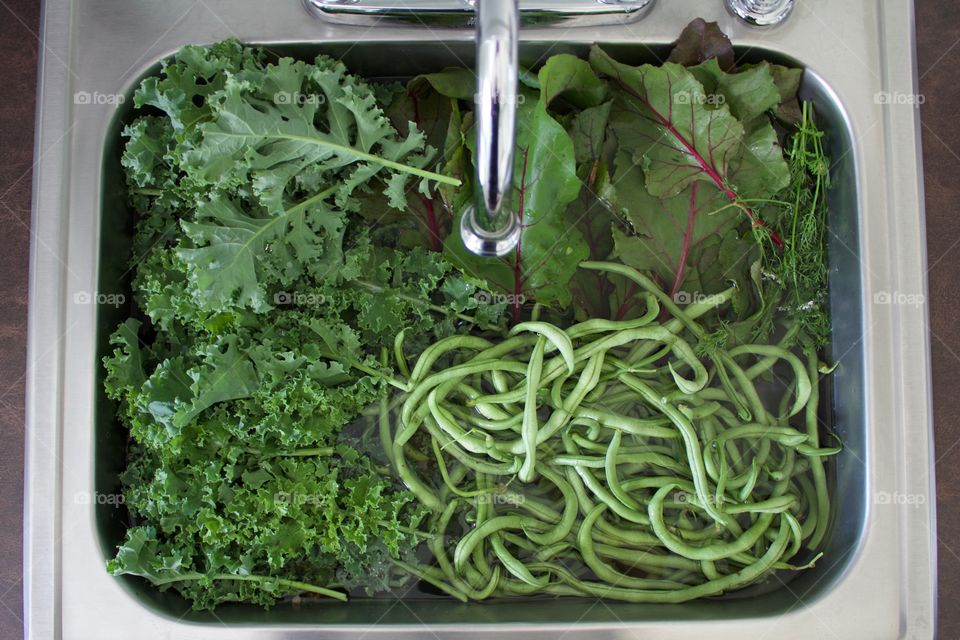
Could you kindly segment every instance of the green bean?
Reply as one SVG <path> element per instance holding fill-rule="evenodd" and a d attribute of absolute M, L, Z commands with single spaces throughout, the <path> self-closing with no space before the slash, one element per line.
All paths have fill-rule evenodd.
<path fill-rule="evenodd" d="M 519 479 L 523 482 L 533 481 L 536 462 L 536 453 L 538 442 L 539 423 L 537 413 L 537 395 L 536 391 L 539 386 L 542 369 L 546 338 L 541 334 L 534 348 L 528 367 L 526 380 L 527 388 L 521 432 L 521 438 L 524 449 L 524 460 L 519 473 Z M 573 368 L 572 355 L 571 353 L 570 368 L 572 374 Z"/>
<path fill-rule="evenodd" d="M 767 439 L 787 447 L 798 447 L 807 441 L 809 436 L 790 427 L 782 427 L 752 423 L 742 425 L 726 430 L 715 439 L 719 447 L 728 440 L 744 438 Z"/>
<path fill-rule="evenodd" d="M 717 571 L 714 561 L 704 560 L 700 562 L 700 569 L 704 576 L 709 580 L 716 580 L 721 578 L 721 574 Z"/>
<path fill-rule="evenodd" d="M 404 447 L 395 440 L 392 448 L 393 454 L 394 466 L 401 481 L 406 485 L 408 489 L 424 506 L 433 511 L 440 511 L 441 504 L 438 497 L 431 488 L 421 481 L 418 475 L 407 466 L 404 454 Z"/>
<path fill-rule="evenodd" d="M 665 293 L 649 278 L 638 271 L 625 265 L 613 263 L 583 262 L 580 266 L 587 269 L 597 269 L 617 273 L 633 281 L 655 297 L 659 303 L 668 309 L 672 315 L 698 337 L 704 332 L 687 314 L 682 311 L 670 297 Z"/>
<path fill-rule="evenodd" d="M 420 406 L 423 399 L 433 388 L 444 382 L 461 379 L 469 375 L 497 368 L 518 373 L 525 373 L 526 367 L 520 363 L 505 361 L 472 361 L 466 364 L 454 366 L 441 372 L 430 375 L 411 390 L 401 410 L 401 424 L 404 425 L 404 430 L 397 434 L 397 438 L 402 444 L 406 442 L 412 434 L 407 432 L 411 424 L 410 420 L 416 407 Z"/>
<path fill-rule="evenodd" d="M 563 428 L 571 416 L 575 414 L 583 398 L 595 382 L 603 361 L 603 354 L 599 354 L 587 362 L 574 389 L 565 401 L 562 406 L 557 408 L 545 424 L 536 433 L 536 446 L 541 445 Z M 522 438 L 508 443 L 498 444 L 499 449 L 516 454 L 526 452 L 527 445 Z"/>
<path fill-rule="evenodd" d="M 770 356 L 759 359 L 759 361 L 746 370 L 747 376 L 752 380 L 772 368 L 779 358 Z M 800 324 L 791 324 L 778 343 L 778 346 L 785 349 L 794 343 L 796 337 L 800 330 Z"/>
<path fill-rule="evenodd" d="M 542 534 L 533 530 L 525 530 L 527 537 L 534 542 L 543 546 L 548 546 L 563 540 L 573 528 L 578 512 L 578 503 L 576 494 L 570 484 L 558 473 L 551 470 L 543 464 L 538 464 L 537 471 L 545 478 L 557 486 L 564 498 L 564 508 L 563 515 L 554 528 Z"/>
<path fill-rule="evenodd" d="M 563 553 L 573 548 L 572 544 L 568 542 L 559 542 L 543 547 L 534 553 L 534 557 L 537 561 L 544 562 L 548 561 L 554 557 Z"/>
<path fill-rule="evenodd" d="M 598 504 L 586 517 L 580 526 L 577 543 L 585 563 L 596 575 L 599 579 L 616 584 L 638 589 L 681 589 L 683 585 L 675 582 L 664 580 L 638 578 L 618 572 L 601 560 L 595 553 L 593 548 L 592 529 L 596 520 L 608 508 L 603 504 Z"/>
<path fill-rule="evenodd" d="M 715 580 L 673 591 L 659 591 L 622 588 L 579 580 L 567 571 L 557 567 L 550 567 L 568 584 L 586 595 L 639 603 L 679 603 L 702 597 L 714 595 L 753 583 L 764 576 L 771 570 L 786 546 L 790 534 L 786 525 L 781 525 L 781 529 L 776 540 L 758 561 L 736 573 Z"/>
<path fill-rule="evenodd" d="M 817 515 L 816 526 L 808 542 L 808 546 L 812 549 L 816 549 L 820 544 L 825 534 L 828 523 L 829 505 L 829 499 L 826 486 L 826 477 L 822 462 L 818 456 L 808 457 L 817 498 L 816 511 Z M 807 371 L 812 382 L 811 389 L 811 396 L 805 413 L 806 432 L 813 447 L 819 447 L 819 434 L 817 412 L 819 395 L 817 363 L 816 353 L 812 350 L 807 351 Z"/>
<path fill-rule="evenodd" d="M 396 335 L 394 342 L 394 353 L 398 368 L 403 376 L 409 379 L 411 377 L 409 368 L 406 361 L 403 349 L 403 343 L 407 329 L 408 328 L 404 328 Z"/>
<path fill-rule="evenodd" d="M 491 419 L 478 415 L 480 408 L 476 407 L 476 412 L 463 409 L 463 408 L 448 404 L 443 408 L 446 414 L 458 420 L 470 423 L 480 429 L 487 431 L 519 431 L 522 421 L 522 413 L 517 413 L 503 419 Z"/>
<path fill-rule="evenodd" d="M 617 474 L 618 455 L 622 432 L 616 431 L 613 436 L 608 447 L 604 468 L 607 482 L 612 494 L 616 498 L 626 507 L 639 511 L 643 507 L 639 503 L 631 498 L 629 494 L 622 489 Z"/>
<path fill-rule="evenodd" d="M 790 527 L 793 538 L 793 543 L 790 550 L 784 554 L 784 559 L 789 559 L 796 555 L 796 554 L 801 548 L 803 539 L 801 526 L 794 516 L 793 516 L 788 512 L 784 512 L 783 515 Z"/>
<path fill-rule="evenodd" d="M 426 426 L 430 434 L 441 442 L 441 450 L 450 454 L 466 466 L 476 471 L 493 475 L 515 475 L 519 470 L 521 462 L 518 458 L 508 462 L 492 463 L 475 459 L 463 450 L 437 426 L 431 421 L 427 421 Z"/>
<path fill-rule="evenodd" d="M 647 304 L 643 317 L 629 320 L 590 319 L 563 329 L 536 318 L 516 325 L 504 339 L 443 339 L 425 350 L 410 371 L 404 358 L 402 333 L 393 342 L 395 365 L 406 378 L 402 405 L 394 417 L 385 401 L 377 409 L 381 441 L 401 481 L 431 514 L 427 547 L 435 558 L 434 566 L 396 566 L 460 600 L 524 594 L 587 595 L 636 602 L 681 602 L 750 584 L 776 568 L 797 568 L 787 562 L 805 545 L 814 549 L 823 541 L 829 517 L 823 458 L 840 449 L 820 446 L 817 420 L 819 364 L 813 349 L 805 349 L 806 363 L 793 353 L 797 330 L 788 326 L 777 345 L 743 344 L 711 351 L 708 370 L 691 346 L 705 334 L 697 319 L 728 301 L 734 288 L 707 303 L 679 307 L 643 274 L 622 265 L 587 263 L 592 268 L 623 276 L 639 285 Z M 766 409 L 766 380 L 780 360 L 794 372 Z M 804 410 L 803 430 L 787 423 Z M 661 307 L 673 316 L 658 322 Z M 432 456 L 421 455 L 427 437 Z"/>
<path fill-rule="evenodd" d="M 574 358 L 574 350 L 572 342 L 566 333 L 552 325 L 542 322 L 525 322 L 516 325 L 512 328 L 509 335 L 515 335 L 519 333 L 527 331 L 532 332 L 549 341 L 557 348 L 567 366 L 569 375 L 573 375 L 575 369 Z M 536 344 L 540 345 L 540 339 Z"/>
<path fill-rule="evenodd" d="M 380 401 L 379 405 L 378 428 L 378 433 L 382 449 L 392 467 L 394 464 L 394 456 L 392 444 L 392 437 L 389 410 L 389 400 L 385 395 Z"/>
<path fill-rule="evenodd" d="M 417 383 L 422 379 L 440 357 L 449 352 L 459 349 L 467 349 L 474 350 L 488 348 L 491 343 L 485 339 L 473 336 L 455 335 L 441 340 L 427 348 L 420 356 L 409 378 L 411 383 Z"/>
<path fill-rule="evenodd" d="M 670 551 L 693 560 L 719 560 L 749 549 L 763 534 L 773 521 L 773 513 L 761 513 L 754 524 L 737 539 L 731 542 L 714 544 L 697 547 L 690 546 L 673 535 L 664 524 L 663 517 L 662 503 L 667 494 L 674 489 L 676 485 L 666 485 L 659 489 L 651 500 L 648 507 L 648 513 L 651 525 L 656 535 Z"/>
<path fill-rule="evenodd" d="M 703 388 L 708 380 L 708 373 L 688 343 L 674 334 L 661 327 L 646 326 L 619 332 L 593 342 L 575 351 L 576 359 L 581 360 L 601 351 L 605 351 L 638 340 L 649 340 L 671 345 L 671 352 L 675 354 L 679 360 L 688 365 L 694 373 L 694 380 L 687 380 L 682 377 L 669 365 L 671 373 L 678 387 L 686 393 L 693 393 Z"/>
<path fill-rule="evenodd" d="M 590 468 L 604 469 L 611 463 L 624 464 L 637 464 L 641 466 L 656 466 L 676 472 L 684 471 L 685 467 L 678 461 L 668 456 L 652 452 L 650 453 L 620 453 L 613 459 L 609 456 L 595 456 L 560 454 L 550 458 L 549 464 L 563 466 L 580 466 Z M 622 432 L 616 431 L 618 435 Z"/>
<path fill-rule="evenodd" d="M 502 358 L 513 351 L 533 345 L 538 337 L 534 335 L 520 335 L 507 338 L 481 351 L 468 361 L 473 361 L 496 360 Z"/>
<path fill-rule="evenodd" d="M 634 418 L 613 414 L 598 408 L 581 406 L 574 413 L 575 418 L 593 420 L 605 428 L 615 429 L 641 436 L 657 438 L 676 438 L 680 436 L 675 429 L 664 427 L 673 423 L 668 417 L 648 418 Z"/>
<path fill-rule="evenodd" d="M 418 568 L 396 559 L 391 559 L 392 563 L 423 581 L 441 590 L 459 600 L 465 603 L 469 601 L 467 595 L 460 590 L 438 578 L 431 572 L 423 568 Z"/>
<path fill-rule="evenodd" d="M 480 591 L 475 594 L 469 594 L 476 600 L 483 600 L 491 596 L 497 589 L 501 580 L 501 570 L 500 566 L 496 566 L 491 573 L 488 583 Z"/>
<path fill-rule="evenodd" d="M 783 513 L 796 504 L 797 500 L 796 496 L 788 494 L 771 498 L 757 502 L 727 505 L 724 509 L 726 513 L 733 515 L 743 513 Z"/>
<path fill-rule="evenodd" d="M 818 511 L 818 497 L 813 483 L 808 474 L 799 474 L 796 479 L 803 497 L 803 511 L 806 515 L 802 524 L 802 537 L 805 541 L 811 536 L 820 518 Z"/>
<path fill-rule="evenodd" d="M 513 416 L 509 413 L 495 405 L 477 401 L 482 395 L 479 391 L 460 381 L 454 388 L 469 400 L 464 405 L 474 409 L 489 420 L 510 420 Z"/>
<path fill-rule="evenodd" d="M 708 490 L 708 484 L 699 441 L 692 425 L 686 417 L 678 410 L 668 403 L 662 402 L 654 390 L 642 381 L 628 374 L 623 374 L 620 378 L 629 386 L 636 389 L 647 402 L 659 407 L 667 417 L 671 419 L 681 433 L 685 446 L 690 467 L 692 471 L 696 492 L 706 511 L 718 522 L 724 522 L 728 520 L 711 502 Z"/>
<path fill-rule="evenodd" d="M 456 495 L 465 498 L 470 498 L 487 493 L 488 491 L 477 490 L 471 491 L 461 491 L 455 486 L 451 479 L 438 444 L 436 439 L 431 435 L 431 443 L 443 481 L 450 491 Z"/>
<path fill-rule="evenodd" d="M 747 353 L 785 360 L 793 369 L 797 386 L 795 402 L 788 416 L 797 415 L 808 403 L 811 392 L 811 379 L 808 375 L 803 363 L 798 357 L 781 347 L 770 345 L 743 345 L 731 349 L 728 353 L 731 358 Z"/>
<path fill-rule="evenodd" d="M 745 396 L 754 420 L 761 423 L 769 423 L 768 414 L 754 386 L 743 370 L 728 353 L 722 353 L 720 357 L 724 364 L 733 375 Z"/>
<path fill-rule="evenodd" d="M 525 380 L 520 386 L 507 392 L 483 396 L 476 401 L 499 403 L 521 402 L 526 395 L 527 387 Z M 545 386 L 551 383 L 557 378 L 563 375 L 566 370 L 566 365 L 562 358 L 558 357 L 554 357 L 544 363 L 541 376 L 541 385 Z M 579 362 L 575 362 L 575 368 L 579 366 Z M 584 359 L 576 359 L 581 362 Z"/>
<path fill-rule="evenodd" d="M 594 542 L 593 547 L 595 552 L 598 556 L 605 557 L 625 563 L 630 563 L 637 567 L 647 570 L 654 569 L 681 569 L 689 571 L 696 571 L 700 568 L 697 562 L 671 554 L 658 554 L 649 550 L 643 551 L 635 549 L 626 549 L 619 546 L 615 546 Z M 593 532 L 594 538 L 597 532 Z"/>
<path fill-rule="evenodd" d="M 648 302 L 646 313 L 641 317 L 635 319 L 619 321 L 596 318 L 576 324 L 566 330 L 566 334 L 572 339 L 580 338 L 598 333 L 607 333 L 636 328 L 648 325 L 659 315 L 660 308 L 654 296 L 648 294 L 647 298 Z"/>
<path fill-rule="evenodd" d="M 756 459 L 751 461 L 751 468 L 746 480 L 738 496 L 741 502 L 745 502 L 752 493 L 758 479 L 760 471 L 760 465 L 758 464 Z"/>
<path fill-rule="evenodd" d="M 545 586 L 549 580 L 545 577 L 540 579 L 536 578 L 519 559 L 512 555 L 503 543 L 498 534 L 494 534 L 490 536 L 491 546 L 498 558 L 501 562 L 505 569 L 519 579 L 534 587 L 541 588 Z"/>
<path fill-rule="evenodd" d="M 523 529 L 524 525 L 532 528 L 544 526 L 539 521 L 515 515 L 495 517 L 482 523 L 460 539 L 455 548 L 454 555 L 454 567 L 459 570 L 476 547 L 492 534 L 502 529 Z"/>
<path fill-rule="evenodd" d="M 728 373 L 722 359 L 718 358 L 713 358 L 713 360 L 718 378 L 721 382 L 722 387 L 730 400 L 736 406 L 738 416 L 743 420 L 748 421 L 752 420 L 752 415 L 745 401 L 737 390 L 734 389 Z"/>
<path fill-rule="evenodd" d="M 612 511 L 625 520 L 639 524 L 647 525 L 649 522 L 647 515 L 622 503 L 599 482 L 588 470 L 580 466 L 574 468 L 586 487 L 602 502 L 609 506 Z"/>
<path fill-rule="evenodd" d="M 536 545 L 525 535 L 514 534 L 508 531 L 501 531 L 494 535 L 501 537 L 500 538 L 505 542 L 516 546 L 522 550 L 533 554 L 541 549 Z"/>
<path fill-rule="evenodd" d="M 492 436 L 481 432 L 484 438 L 475 437 L 473 431 L 464 431 L 439 403 L 435 389 L 428 395 L 427 404 L 434 421 L 455 443 L 471 453 L 490 456 L 501 462 L 507 461 L 506 457 L 501 457 L 494 446 Z"/>
<path fill-rule="evenodd" d="M 428 547 L 435 557 L 442 572 L 451 583 L 461 591 L 467 593 L 473 589 L 457 577 L 451 564 L 444 546 L 445 533 L 453 516 L 459 504 L 458 499 L 452 499 L 439 516 L 435 528 L 437 536 L 427 542 Z"/>

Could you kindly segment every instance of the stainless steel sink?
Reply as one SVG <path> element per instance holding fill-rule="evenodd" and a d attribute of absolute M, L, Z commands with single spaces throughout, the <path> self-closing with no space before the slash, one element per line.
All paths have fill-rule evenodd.
<path fill-rule="evenodd" d="M 401 78 L 455 64 L 473 64 L 472 31 L 385 26 L 365 27 L 327 24 L 311 16 L 297 0 L 83 0 L 46 1 L 34 199 L 28 387 L 25 565 L 26 630 L 29 638 L 149 639 L 434 637 L 572 638 L 782 638 L 931 638 L 935 629 L 935 560 L 927 316 L 923 301 L 926 285 L 918 126 L 911 3 L 906 0 L 800 0 L 787 21 L 769 30 L 752 29 L 725 12 L 723 0 L 660 0 L 639 22 L 587 28 L 524 28 L 520 58 L 528 65 L 560 51 L 583 53 L 591 42 L 600 42 L 624 61 L 656 61 L 688 21 L 697 16 L 719 21 L 746 60 L 772 58 L 805 66 L 804 96 L 814 102 L 828 134 L 833 170 L 830 250 L 835 372 L 828 418 L 846 446 L 833 465 L 834 513 L 824 557 L 816 567 L 770 588 L 736 597 L 677 605 L 634 605 L 579 599 L 463 604 L 428 598 L 356 600 L 346 604 L 281 605 L 269 611 L 235 605 L 202 615 L 171 593 L 162 594 L 137 579 L 114 579 L 103 570 L 123 532 L 123 511 L 115 504 L 125 436 L 100 392 L 99 362 L 110 329 L 124 312 L 118 297 L 129 295 L 126 273 L 131 215 L 124 206 L 119 160 L 119 127 L 136 83 L 184 43 L 209 43 L 232 35 L 292 55 L 311 56 L 321 51 L 343 58 L 353 71 L 370 76 Z"/>

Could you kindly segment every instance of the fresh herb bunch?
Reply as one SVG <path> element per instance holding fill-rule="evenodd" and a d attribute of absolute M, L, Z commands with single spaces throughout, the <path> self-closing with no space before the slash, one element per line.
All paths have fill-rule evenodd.
<path fill-rule="evenodd" d="M 767 263 L 770 270 L 767 287 L 771 300 L 780 300 L 777 312 L 789 314 L 800 327 L 799 338 L 820 349 L 829 343 L 831 328 L 828 303 L 827 232 L 827 191 L 830 186 L 829 161 L 823 147 L 823 133 L 816 125 L 812 105 L 803 102 L 799 121 L 791 133 L 786 153 L 791 175 L 790 186 L 777 197 L 783 201 L 779 222 L 779 232 L 784 241 L 782 251 L 767 251 Z M 769 324 L 773 322 L 776 312 L 772 311 L 767 315 Z"/>

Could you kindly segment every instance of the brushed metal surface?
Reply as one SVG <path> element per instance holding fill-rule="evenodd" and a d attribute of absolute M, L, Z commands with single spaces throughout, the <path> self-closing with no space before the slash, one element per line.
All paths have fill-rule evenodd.
<path fill-rule="evenodd" d="M 525 65 L 559 50 L 581 51 L 592 41 L 604 42 L 623 59 L 654 60 L 692 17 L 716 20 L 746 54 L 794 59 L 809 69 L 804 88 L 828 126 L 836 180 L 831 203 L 831 277 L 837 371 L 833 396 L 833 424 L 847 445 L 836 465 L 836 518 L 824 560 L 780 589 L 748 598 L 655 607 L 578 600 L 477 604 L 371 601 L 270 610 L 226 607 L 215 616 L 192 614 L 184 603 L 129 579 L 114 579 L 102 569 L 122 527 L 115 509 L 90 497 L 114 490 L 119 434 L 99 399 L 97 360 L 112 309 L 78 302 L 84 293 L 115 291 L 122 281 L 117 255 L 124 212 L 118 204 L 116 157 L 118 107 L 108 96 L 128 95 L 136 81 L 183 44 L 212 42 L 230 36 L 305 56 L 320 49 L 343 57 L 356 72 L 404 76 L 459 60 L 472 63 L 472 32 L 394 27 L 371 29 L 316 22 L 296 3 L 267 3 L 256 0 L 124 0 L 48 0 L 45 9 L 38 148 L 61 150 L 40 156 L 35 174 L 30 306 L 28 395 L 25 560 L 27 632 L 30 638 L 177 638 L 189 639 L 419 637 L 498 638 L 697 638 L 708 632 L 711 639 L 840 637 L 844 639 L 927 638 L 933 637 L 935 573 L 927 317 L 924 305 L 889 304 L 890 296 L 925 295 L 926 277 L 916 108 L 879 97 L 916 94 L 911 2 L 904 0 L 862 0 L 798 3 L 790 19 L 772 31 L 753 30 L 726 12 L 722 3 L 685 0 L 657 3 L 641 23 L 595 28 L 522 30 L 520 58 Z"/>
<path fill-rule="evenodd" d="M 306 7 L 319 18 L 339 24 L 369 26 L 407 23 L 418 26 L 443 27 L 457 27 L 472 26 L 475 20 L 474 11 L 478 0 L 371 0 L 304 0 Z M 638 20 L 652 7 L 654 0 L 520 0 L 521 22 L 526 25 L 545 25 L 570 27 L 594 26 Z"/>

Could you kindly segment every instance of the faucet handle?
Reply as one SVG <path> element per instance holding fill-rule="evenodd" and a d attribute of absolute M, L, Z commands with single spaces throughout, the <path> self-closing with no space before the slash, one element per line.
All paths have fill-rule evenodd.
<path fill-rule="evenodd" d="M 728 10 L 749 24 L 756 26 L 771 26 L 782 22 L 792 10 L 795 0 L 725 0 Z"/>

